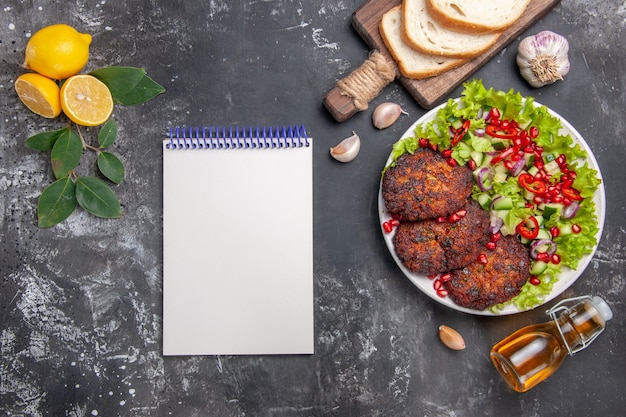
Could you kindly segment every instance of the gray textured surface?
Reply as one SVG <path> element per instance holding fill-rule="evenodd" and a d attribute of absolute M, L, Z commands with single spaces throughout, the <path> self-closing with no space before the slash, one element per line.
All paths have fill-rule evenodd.
<path fill-rule="evenodd" d="M 3 0 L 0 15 L 0 211 L 5 213 L 0 222 L 0 415 L 15 416 L 497 416 L 622 416 L 626 405 L 624 273 L 626 123 L 625 5 L 615 1 L 565 0 L 526 33 L 550 29 L 570 39 L 572 70 L 564 81 L 538 90 L 529 88 L 519 76 L 514 62 L 517 40 L 476 74 L 488 86 L 506 90 L 513 88 L 553 108 L 575 126 L 593 149 L 605 180 L 607 200 L 605 231 L 593 262 L 563 297 L 592 293 L 606 297 L 616 316 L 591 348 L 569 359 L 549 381 L 523 395 L 506 388 L 487 358 L 491 345 L 522 325 L 545 320 L 544 308 L 510 317 L 489 318 L 460 314 L 437 304 L 414 288 L 394 264 L 380 235 L 376 203 L 379 176 L 393 143 L 423 112 L 397 82 L 391 84 L 372 104 L 395 100 L 411 114 L 385 131 L 374 130 L 368 110 L 339 125 L 321 107 L 323 95 L 367 57 L 365 46 L 350 27 L 350 17 L 361 1 L 333 0 L 291 1 L 179 1 L 129 0 L 125 2 L 79 0 L 75 2 Z M 164 358 L 161 354 L 161 139 L 171 125 L 253 124 L 304 124 L 317 142 L 314 157 L 315 355 L 300 357 L 202 357 Z M 57 228 L 36 228 L 37 195 L 53 178 L 46 155 L 25 148 L 25 137 L 60 125 L 34 116 L 21 105 L 13 90 L 28 39 L 41 26 L 64 21 L 94 36 L 88 69 L 109 65 L 145 66 L 150 76 L 166 87 L 168 92 L 144 106 L 114 109 L 121 136 L 114 148 L 126 165 L 127 177 L 116 189 L 125 211 L 120 220 L 99 220 L 79 210 Z M 345 166 L 328 157 L 328 149 L 355 130 L 364 139 L 360 156 Z M 443 348 L 436 335 L 439 324 L 448 324 L 464 334 L 468 349 L 458 353 Z"/>

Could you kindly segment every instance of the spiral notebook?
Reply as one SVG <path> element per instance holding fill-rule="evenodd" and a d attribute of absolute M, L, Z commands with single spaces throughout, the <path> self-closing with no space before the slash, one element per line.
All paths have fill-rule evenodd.
<path fill-rule="evenodd" d="M 188 127 L 171 129 L 169 138 L 163 139 L 163 355 L 312 354 L 314 341 L 313 319 L 312 180 L 312 142 L 303 127 L 264 128 Z"/>

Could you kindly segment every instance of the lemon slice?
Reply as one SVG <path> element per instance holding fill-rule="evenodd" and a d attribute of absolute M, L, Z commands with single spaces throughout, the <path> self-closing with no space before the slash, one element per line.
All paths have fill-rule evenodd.
<path fill-rule="evenodd" d="M 33 112 L 47 118 L 54 118 L 58 116 L 62 109 L 60 98 L 59 86 L 53 80 L 36 73 L 26 73 L 18 77 L 15 83 L 15 89 L 21 101 Z"/>
<path fill-rule="evenodd" d="M 93 76 L 86 74 L 80 74 L 68 78 L 61 87 L 60 94 L 61 105 L 64 112 L 75 124 L 86 126 L 97 126 L 103 124 L 110 116 L 113 110 L 113 100 L 109 89 L 105 84 Z"/>

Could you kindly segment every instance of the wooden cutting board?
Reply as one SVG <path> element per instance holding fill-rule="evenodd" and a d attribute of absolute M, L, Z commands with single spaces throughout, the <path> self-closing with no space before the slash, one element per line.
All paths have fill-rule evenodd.
<path fill-rule="evenodd" d="M 368 0 L 352 14 L 352 24 L 354 28 L 372 50 L 379 51 L 395 68 L 397 80 L 404 86 L 419 105 L 426 109 L 430 109 L 436 106 L 471 75 L 503 49 L 507 45 L 558 4 L 561 0 L 531 0 L 525 12 L 512 26 L 508 28 L 490 49 L 459 67 L 437 76 L 421 80 L 412 80 L 401 75 L 379 32 L 379 27 L 383 14 L 395 6 L 401 4 L 402 0 Z M 324 105 L 338 122 L 346 120 L 358 111 L 350 98 L 343 94 L 340 88 L 336 87 L 325 96 Z"/>

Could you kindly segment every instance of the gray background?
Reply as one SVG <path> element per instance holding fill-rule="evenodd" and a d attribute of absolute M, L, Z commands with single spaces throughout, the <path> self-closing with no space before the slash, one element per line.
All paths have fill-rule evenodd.
<path fill-rule="evenodd" d="M 367 58 L 368 50 L 349 24 L 351 15 L 362 3 L 348 0 L 206 1 L 38 1 L 4 0 L 0 12 L 0 211 L 0 357 L 0 416 L 35 416 L 556 416 L 623 415 L 625 406 L 624 241 L 625 122 L 625 38 L 626 6 L 619 1 L 565 0 L 523 35 L 550 29 L 569 38 L 572 70 L 563 82 L 533 90 L 519 77 L 515 61 L 518 38 L 474 75 L 489 87 L 518 90 L 553 108 L 576 127 L 594 151 L 604 177 L 607 198 L 605 230 L 593 261 L 577 282 L 558 299 L 585 294 L 601 294 L 611 305 L 616 316 L 592 347 L 568 359 L 551 379 L 524 395 L 507 388 L 489 361 L 489 347 L 518 327 L 547 320 L 543 308 L 509 317 L 487 318 L 459 313 L 438 304 L 414 287 L 396 267 L 383 242 L 377 217 L 377 194 L 380 172 L 394 142 L 424 112 L 398 83 L 391 83 L 372 104 L 396 101 L 410 114 L 383 132 L 371 127 L 371 109 L 339 124 L 322 108 L 323 95 Z M 161 356 L 162 207 L 161 140 L 172 125 L 305 125 L 314 142 L 314 234 L 315 354 L 311 356 L 165 357 Z M 60 21 L 94 35 L 87 70 L 110 65 L 143 66 L 168 92 L 143 106 L 114 108 L 120 136 L 113 149 L 124 162 L 128 176 L 115 190 L 124 205 L 121 220 L 100 220 L 78 209 L 67 221 L 49 230 L 36 227 L 37 196 L 53 180 L 47 154 L 26 149 L 23 139 L 38 132 L 63 127 L 63 121 L 38 118 L 23 107 L 13 89 L 29 36 L 42 27 Z M 328 149 L 355 130 L 363 140 L 360 156 L 346 166 L 329 158 Z M 443 347 L 436 336 L 439 324 L 448 324 L 463 333 L 468 347 L 459 353 Z M 90 173 L 88 162 L 79 168 Z"/>

